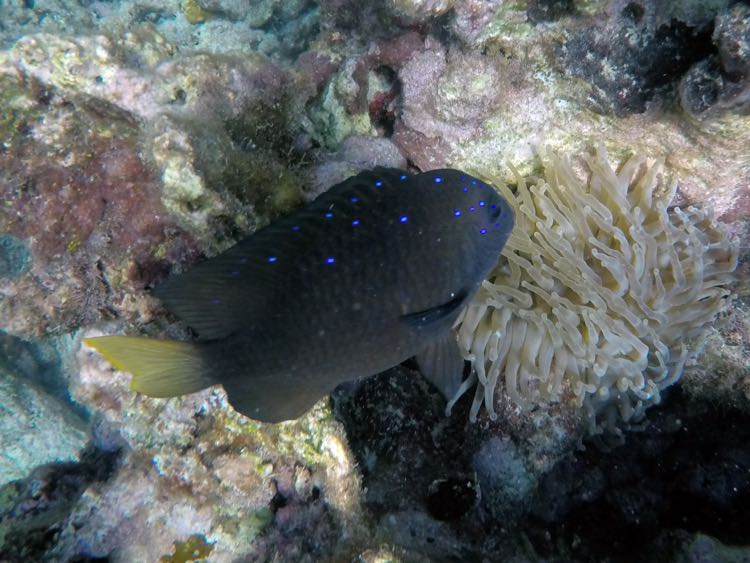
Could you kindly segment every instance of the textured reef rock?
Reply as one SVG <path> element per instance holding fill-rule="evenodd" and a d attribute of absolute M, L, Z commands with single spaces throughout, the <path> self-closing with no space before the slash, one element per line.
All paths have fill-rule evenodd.
<path fill-rule="evenodd" d="M 153 2 L 149 0 L 136 0 L 132 2 L 92 2 L 85 5 L 58 0 L 29 3 L 4 3 L 0 8 L 0 45 L 10 44 L 23 35 L 42 32 L 58 35 L 67 35 L 99 33 L 122 35 L 145 24 L 152 28 L 171 43 L 178 44 L 183 51 L 218 53 L 261 53 L 282 58 L 293 57 L 305 49 L 319 24 L 319 9 L 312 0 L 257 0 L 248 5 L 237 0 L 194 0 Z"/>
<path fill-rule="evenodd" d="M 750 452 L 747 448 L 749 409 L 728 404 L 718 406 L 713 399 L 691 398 L 678 389 L 668 396 L 666 408 L 650 410 L 650 429 L 629 435 L 626 444 L 605 454 L 595 448 L 563 459 L 546 475 L 536 492 L 525 529 L 537 530 L 530 539 L 541 558 L 556 556 L 561 560 L 600 560 L 615 554 L 621 561 L 745 561 L 749 558 L 747 533 L 744 523 L 750 515 Z M 587 537 L 586 542 L 575 544 L 574 537 Z M 692 559 L 687 555 L 702 553 L 703 557 Z"/>
<path fill-rule="evenodd" d="M 142 29 L 142 34 L 132 33 L 123 47 L 100 35 L 73 40 L 47 35 L 24 37 L 0 56 L 0 89 L 4 111 L 0 123 L 0 194 L 4 203 L 0 215 L 5 270 L 24 269 L 2 278 L 0 313 L 6 320 L 3 329 L 19 336 L 66 331 L 107 314 L 149 320 L 148 305 L 133 289 L 153 284 L 175 263 L 194 260 L 202 253 L 214 253 L 273 214 L 300 201 L 299 189 L 287 161 L 277 156 L 286 136 L 284 105 L 285 73 L 260 55 L 238 59 L 205 55 L 169 58 L 174 49 L 157 34 Z M 20 244 L 23 240 L 34 259 L 22 266 L 10 263 Z"/>
<path fill-rule="evenodd" d="M 591 97 L 602 110 L 612 111 L 619 116 L 644 112 L 647 104 L 671 88 L 689 68 L 691 64 L 708 56 L 710 49 L 710 27 L 713 17 L 712 13 L 681 15 L 677 13 L 680 6 L 660 7 L 655 3 L 631 2 L 623 5 L 614 18 L 575 35 L 562 46 L 566 68 L 574 75 L 583 78 L 591 84 Z"/>
<path fill-rule="evenodd" d="M 346 138 L 335 153 L 328 154 L 323 161 L 311 170 L 307 182 L 309 189 L 306 195 L 310 198 L 317 196 L 331 186 L 340 182 L 362 170 L 379 166 L 404 169 L 407 164 L 405 159 L 393 142 L 386 138 L 354 135 Z"/>
<path fill-rule="evenodd" d="M 10 481 L 22 478 L 34 467 L 51 462 L 77 461 L 80 452 L 88 441 L 87 431 L 85 423 L 74 415 L 67 406 L 35 385 L 0 368 L 0 435 L 2 435 L 2 449 L 0 453 L 0 486 Z"/>
<path fill-rule="evenodd" d="M 498 70 L 496 65 L 477 53 L 461 54 L 455 51 L 448 53 L 438 44 L 428 40 L 423 51 L 414 54 L 399 71 L 402 88 L 403 106 L 399 125 L 393 138 L 418 167 L 426 169 L 444 166 L 449 147 L 483 136 L 485 122 L 505 99 L 501 84 L 514 78 Z M 413 145 L 423 143 L 429 145 L 432 139 L 438 140 L 432 148 L 432 154 L 427 153 L 422 159 L 409 150 Z"/>
<path fill-rule="evenodd" d="M 543 476 L 572 448 L 584 425 L 572 410 L 554 406 L 544 413 L 517 413 L 495 423 L 484 416 L 475 424 L 468 423 L 469 403 L 460 402 L 449 419 L 444 416 L 444 399 L 410 367 L 402 366 L 355 384 L 341 387 L 334 395 L 335 414 L 344 424 L 349 442 L 362 474 L 362 503 L 375 517 L 382 536 L 388 543 L 409 547 L 430 560 L 451 557 L 474 561 L 484 553 L 501 559 L 510 557 L 521 550 L 511 525 L 529 510 L 532 496 Z"/>
<path fill-rule="evenodd" d="M 231 0 L 100 2 L 72 4 L 53 1 L 0 4 L 0 353 L 2 405 L 26 396 L 37 410 L 54 408 L 34 430 L 67 446 L 48 457 L 29 459 L 0 490 L 0 560 L 224 560 L 534 560 L 565 561 L 712 558 L 747 558 L 746 507 L 750 492 L 746 446 L 750 395 L 750 315 L 748 305 L 750 226 L 747 4 L 727 1 L 402 0 L 366 4 L 349 0 L 239 2 Z M 604 451 L 585 442 L 591 417 L 570 384 L 551 395 L 530 392 L 522 408 L 501 377 L 489 395 L 496 417 L 473 407 L 470 392 L 445 417 L 445 401 L 408 364 L 337 390 L 332 411 L 324 401 L 297 422 L 275 426 L 257 424 L 235 415 L 220 388 L 167 402 L 140 397 L 127 390 L 127 379 L 79 345 L 81 336 L 121 331 L 188 338 L 188 329 L 170 319 L 146 290 L 167 275 L 221 249 L 354 171 L 375 165 L 466 168 L 498 183 L 538 185 L 543 154 L 584 155 L 602 144 L 615 164 L 638 154 L 663 163 L 663 183 L 676 179 L 675 207 L 711 207 L 740 249 L 735 301 L 705 334 L 703 355 L 673 385 L 658 389 L 662 403 L 647 410 L 639 432 L 625 432 L 623 445 Z M 572 158 L 571 175 L 587 177 L 586 160 Z M 34 356 L 51 342 L 60 361 Z M 91 433 L 84 435 L 74 410 L 87 418 Z M 22 428 L 9 433 L 22 445 Z"/>
<path fill-rule="evenodd" d="M 87 493 L 87 487 L 104 481 L 111 476 L 118 459 L 117 452 L 101 452 L 88 447 L 82 454 L 78 463 L 52 463 L 37 467 L 25 478 L 0 487 L 0 555 L 6 561 L 72 560 L 57 551 L 57 540 L 64 531 L 65 526 L 75 525 L 64 518 L 78 500 Z M 85 557 L 90 555 L 85 544 L 81 544 L 78 551 Z"/>
<path fill-rule="evenodd" d="M 355 536 L 362 518 L 357 495 L 359 480 L 340 428 L 322 404 L 296 422 L 266 426 L 246 419 L 228 408 L 224 391 L 213 389 L 176 401 L 145 401 L 128 390 L 125 378 L 113 378 L 110 368 L 90 351 L 79 351 L 80 369 L 71 383 L 72 398 L 83 404 L 98 405 L 98 432 L 94 433 L 95 444 L 105 450 L 122 443 L 124 459 L 111 478 L 86 494 L 69 517 L 82 522 L 75 531 L 63 536 L 55 549 L 70 557 L 85 555 L 103 557 L 115 551 L 120 560 L 150 560 L 172 553 L 172 543 L 198 533 L 212 546 L 211 560 L 224 561 L 251 553 L 261 561 L 271 551 L 286 560 L 294 560 L 304 553 L 336 558 L 346 555 L 352 548 L 346 538 Z M 87 553 L 76 551 L 85 544 Z M 333 544 L 331 538 L 342 539 Z"/>
<path fill-rule="evenodd" d="M 685 109 L 700 116 L 706 112 L 710 114 L 729 110 L 747 113 L 750 107 L 750 7 L 743 4 L 737 4 L 727 12 L 717 17 L 716 26 L 712 37 L 714 45 L 719 52 L 694 65 L 682 79 L 680 85 L 680 102 Z"/>

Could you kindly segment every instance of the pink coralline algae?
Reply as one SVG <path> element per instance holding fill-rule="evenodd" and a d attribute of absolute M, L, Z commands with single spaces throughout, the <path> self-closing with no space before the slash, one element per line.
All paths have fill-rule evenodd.
<path fill-rule="evenodd" d="M 0 90 L 5 110 L 0 120 L 0 231 L 28 243 L 31 259 L 25 273 L 0 287 L 0 328 L 19 336 L 59 333 L 109 316 L 148 322 L 156 307 L 141 290 L 162 280 L 175 263 L 193 262 L 252 229 L 260 220 L 258 215 L 270 216 L 299 199 L 293 173 L 286 167 L 286 87 L 288 74 L 260 55 L 237 58 L 199 54 L 178 58 L 159 36 L 132 37 L 117 49 L 106 36 L 64 38 L 42 34 L 21 38 L 0 59 Z"/>
<path fill-rule="evenodd" d="M 467 0 L 457 3 L 455 10 L 455 16 L 453 20 L 452 27 L 453 31 L 464 41 L 469 44 L 474 43 L 484 30 L 487 25 L 493 20 L 495 13 L 502 4 L 502 0 Z"/>
<path fill-rule="evenodd" d="M 382 68 L 387 68 L 394 72 L 398 71 L 409 59 L 414 53 L 422 48 L 424 41 L 423 37 L 415 32 L 407 32 L 396 37 L 374 43 L 366 53 L 357 59 L 352 73 L 352 77 L 358 87 L 355 95 L 347 102 L 347 109 L 353 113 L 364 110 L 367 106 L 368 98 L 368 74 Z M 374 95 L 388 96 L 393 90 L 376 93 Z"/>
<path fill-rule="evenodd" d="M 514 87 L 509 71 L 509 66 L 477 53 L 463 53 L 457 50 L 447 51 L 433 40 L 428 39 L 421 50 L 414 52 L 399 71 L 402 93 L 402 112 L 395 128 L 394 140 L 408 158 L 424 170 L 445 165 L 450 155 L 460 144 L 479 139 L 483 135 L 485 122 L 504 103 L 508 103 L 507 92 Z"/>
<path fill-rule="evenodd" d="M 17 117 L 12 136 L 5 132 L 4 150 L 0 151 L 0 230 L 27 242 L 34 261 L 26 273 L 0 288 L 4 299 L 0 300 L 4 330 L 21 335 L 60 330 L 97 317 L 96 307 L 103 307 L 110 290 L 100 276 L 104 268 L 125 268 L 121 274 L 123 281 L 140 288 L 165 275 L 169 261 L 194 254 L 189 238 L 167 218 L 159 197 L 159 179 L 140 154 L 136 127 L 111 107 L 81 100 L 70 101 L 38 85 L 30 87 L 5 77 L 3 84 L 17 88 L 33 106 Z M 153 253 L 156 247 L 162 248 L 159 257 Z M 111 111 L 120 118 L 113 121 Z"/>
<path fill-rule="evenodd" d="M 300 87 L 312 91 L 315 95 L 319 95 L 327 82 L 339 66 L 331 57 L 323 53 L 312 50 L 303 53 L 298 57 L 295 63 L 295 69 L 299 77 Z"/>

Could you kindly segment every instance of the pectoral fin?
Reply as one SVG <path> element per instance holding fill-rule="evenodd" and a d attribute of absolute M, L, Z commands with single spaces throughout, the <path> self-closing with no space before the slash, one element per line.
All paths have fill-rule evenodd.
<path fill-rule="evenodd" d="M 450 300 L 420 312 L 406 314 L 401 317 L 403 321 L 417 328 L 432 326 L 442 321 L 448 320 L 452 315 L 456 314 L 463 305 L 467 297 L 467 291 L 461 290 L 453 296 Z"/>

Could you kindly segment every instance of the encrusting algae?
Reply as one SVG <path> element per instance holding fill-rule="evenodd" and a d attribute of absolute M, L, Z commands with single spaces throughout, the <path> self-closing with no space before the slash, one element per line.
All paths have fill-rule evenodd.
<path fill-rule="evenodd" d="M 650 162 L 642 156 L 631 156 L 615 171 L 603 147 L 585 159 L 589 170 L 588 182 L 576 176 L 568 159 L 554 154 L 543 156 L 544 178 L 528 181 L 516 173 L 516 192 L 498 182 L 501 193 L 514 206 L 517 224 L 503 252 L 503 257 L 457 323 L 460 349 L 475 368 L 448 405 L 448 412 L 462 394 L 476 385 L 470 416 L 475 421 L 482 404 L 493 419 L 496 393 L 503 391 L 518 405 L 526 408 L 559 400 L 565 391 L 570 391 L 588 415 L 592 434 L 606 429 L 616 431 L 619 421 L 637 421 L 647 407 L 660 402 L 660 391 L 679 380 L 685 366 L 696 360 L 701 351 L 701 334 L 728 303 L 739 251 L 709 208 L 672 206 L 678 184 L 664 181 L 661 162 Z"/>

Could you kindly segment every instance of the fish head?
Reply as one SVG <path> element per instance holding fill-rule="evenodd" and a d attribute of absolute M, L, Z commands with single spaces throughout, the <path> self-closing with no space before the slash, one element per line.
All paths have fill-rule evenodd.
<path fill-rule="evenodd" d="M 444 238 L 457 252 L 456 260 L 460 261 L 467 276 L 473 280 L 479 276 L 482 280 L 495 265 L 506 242 L 513 228 L 515 219 L 513 208 L 495 187 L 479 179 L 458 170 L 442 169 L 419 174 L 419 179 L 427 186 L 439 186 L 440 197 L 430 198 L 431 216 L 440 219 L 432 222 L 435 232 L 433 236 L 435 240 Z"/>

